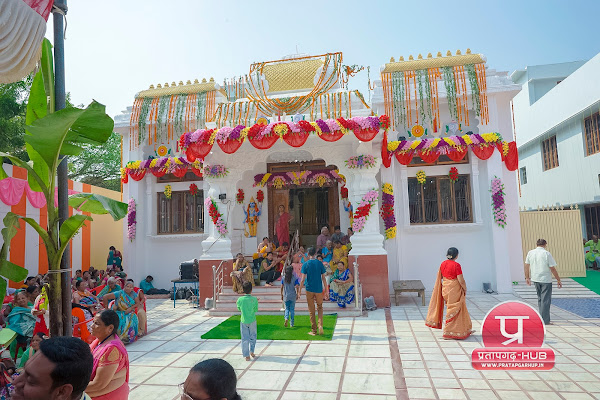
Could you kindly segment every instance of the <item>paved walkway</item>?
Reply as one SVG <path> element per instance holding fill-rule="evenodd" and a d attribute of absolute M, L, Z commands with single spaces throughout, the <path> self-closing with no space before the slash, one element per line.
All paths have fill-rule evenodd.
<path fill-rule="evenodd" d="M 237 371 L 239 392 L 244 400 L 298 399 L 313 400 L 470 399 L 535 399 L 600 399 L 600 319 L 585 319 L 553 306 L 551 315 L 555 325 L 548 327 L 546 342 L 557 354 L 556 367 L 550 371 L 476 371 L 470 365 L 470 351 L 481 346 L 479 334 L 464 341 L 441 340 L 441 331 L 428 329 L 423 323 L 426 311 L 416 296 L 402 295 L 401 306 L 369 313 L 367 317 L 339 318 L 332 342 L 286 341 L 259 341 L 257 345 L 258 360 L 247 362 L 240 355 L 239 340 L 204 340 L 199 337 L 225 318 L 207 316 L 205 311 L 197 311 L 184 304 L 173 309 L 171 301 L 149 300 L 148 309 L 150 335 L 126 347 L 130 355 L 130 399 L 177 399 L 177 384 L 184 381 L 191 366 L 206 358 L 218 357 L 229 361 Z M 492 306 L 502 301 L 519 299 L 515 296 L 468 293 L 468 305 L 475 329 L 479 329 L 481 320 Z"/>

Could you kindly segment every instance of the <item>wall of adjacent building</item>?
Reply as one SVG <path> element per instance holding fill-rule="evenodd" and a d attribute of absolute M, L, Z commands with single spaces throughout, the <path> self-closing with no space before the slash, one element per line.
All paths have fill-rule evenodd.
<path fill-rule="evenodd" d="M 600 162 L 600 152 L 586 157 L 585 142 L 584 119 L 600 110 L 600 53 L 587 62 L 577 62 L 529 67 L 524 71 L 517 71 L 512 75 L 517 77 L 516 82 L 523 85 L 523 90 L 513 99 L 513 104 L 516 138 L 519 150 L 519 168 L 526 168 L 527 184 L 521 183 L 519 205 L 528 209 L 535 209 L 539 206 L 556 205 L 586 204 L 600 202 L 600 188 L 598 175 Z M 542 141 L 556 135 L 559 167 L 543 171 Z M 542 86 L 548 81 L 548 76 L 558 76 L 569 74 L 534 103 L 530 104 L 532 96 L 536 98 L 543 90 L 538 90 L 535 85 Z M 537 93 L 532 95 L 532 89 Z"/>

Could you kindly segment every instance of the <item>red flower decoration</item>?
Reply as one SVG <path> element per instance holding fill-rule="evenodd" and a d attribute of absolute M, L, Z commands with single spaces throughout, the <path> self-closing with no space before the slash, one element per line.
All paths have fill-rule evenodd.
<path fill-rule="evenodd" d="M 264 200 L 264 194 L 262 190 L 258 190 L 256 197 L 257 202 L 262 203 Z"/>
<path fill-rule="evenodd" d="M 298 125 L 300 125 L 301 129 L 302 129 L 308 132 L 312 132 L 315 131 L 315 128 L 308 122 L 304 120 L 300 120 L 299 122 L 298 120 Z"/>
<path fill-rule="evenodd" d="M 459 176 L 459 173 L 456 167 L 452 167 L 449 172 L 449 178 L 453 183 L 457 181 Z"/>
<path fill-rule="evenodd" d="M 342 186 L 340 190 L 341 195 L 342 199 L 348 199 L 348 195 L 349 195 L 348 189 L 344 186 Z"/>
<path fill-rule="evenodd" d="M 190 192 L 194 197 L 198 192 L 198 188 L 196 184 L 192 183 L 189 187 Z"/>
<path fill-rule="evenodd" d="M 394 216 L 394 212 L 393 205 L 391 204 L 383 204 L 381 210 L 381 215 L 383 219 L 389 218 Z"/>
<path fill-rule="evenodd" d="M 244 201 L 245 195 L 243 189 L 238 189 L 238 192 L 236 196 L 236 200 L 238 204 L 242 204 Z"/>
<path fill-rule="evenodd" d="M 381 126 L 384 130 L 385 130 L 389 129 L 390 125 L 390 120 L 389 116 L 385 115 L 381 115 L 379 118 Z"/>

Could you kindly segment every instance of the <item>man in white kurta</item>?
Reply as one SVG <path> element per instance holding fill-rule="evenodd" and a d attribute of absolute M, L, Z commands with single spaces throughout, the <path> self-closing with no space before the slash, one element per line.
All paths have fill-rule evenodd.
<path fill-rule="evenodd" d="M 537 248 L 528 252 L 525 262 L 525 273 L 526 283 L 529 285 L 534 282 L 537 294 L 539 311 L 545 324 L 550 324 L 550 311 L 552 291 L 552 276 L 556 277 L 558 289 L 562 287 L 562 284 L 556 268 L 557 264 L 550 252 L 546 250 L 547 244 L 546 240 L 542 239 L 537 239 Z"/>

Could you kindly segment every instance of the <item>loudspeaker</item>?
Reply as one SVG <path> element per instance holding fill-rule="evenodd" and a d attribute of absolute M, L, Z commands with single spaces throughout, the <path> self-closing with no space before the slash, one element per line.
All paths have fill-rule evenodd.
<path fill-rule="evenodd" d="M 180 279 L 198 279 L 198 262 L 195 258 L 194 260 L 182 262 L 180 265 L 179 270 Z"/>

